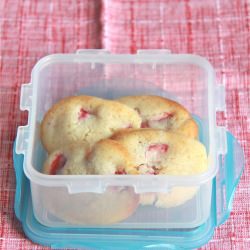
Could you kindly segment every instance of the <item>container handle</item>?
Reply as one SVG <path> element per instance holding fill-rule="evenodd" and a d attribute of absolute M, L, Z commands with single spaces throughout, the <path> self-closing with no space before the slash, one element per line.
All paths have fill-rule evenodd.
<path fill-rule="evenodd" d="M 225 111 L 226 109 L 226 95 L 225 86 L 221 84 L 217 84 L 219 85 L 216 85 L 214 94 L 215 96 L 215 105 L 216 111 Z"/>
<path fill-rule="evenodd" d="M 236 138 L 229 132 L 227 131 L 226 135 L 227 137 L 227 154 L 219 156 L 219 169 L 218 173 L 216 177 L 216 206 L 217 212 L 216 221 L 218 226 L 224 223 L 228 218 L 232 209 L 233 200 L 235 192 L 244 169 L 245 162 L 243 150 Z"/>
<path fill-rule="evenodd" d="M 32 104 L 32 97 L 33 85 L 30 83 L 25 83 L 27 84 L 22 84 L 21 88 L 20 99 L 20 108 L 22 111 L 26 110 L 30 111 Z"/>

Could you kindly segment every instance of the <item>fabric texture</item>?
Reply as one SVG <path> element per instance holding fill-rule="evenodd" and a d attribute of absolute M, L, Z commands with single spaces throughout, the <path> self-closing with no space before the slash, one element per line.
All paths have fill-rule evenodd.
<path fill-rule="evenodd" d="M 12 148 L 18 126 L 23 125 L 27 122 L 27 113 L 19 111 L 20 84 L 29 82 L 32 68 L 39 59 L 47 54 L 73 52 L 81 48 L 104 48 L 114 53 L 134 53 L 139 49 L 169 49 L 174 53 L 191 53 L 198 54 L 207 58 L 215 68 L 217 81 L 226 86 L 226 97 L 227 111 L 218 116 L 219 123 L 225 125 L 236 137 L 240 142 L 245 152 L 246 164 L 245 170 L 236 193 L 232 213 L 227 222 L 216 230 L 213 239 L 201 249 L 250 249 L 250 168 L 249 164 L 250 154 L 250 121 L 249 117 L 250 101 L 250 2 L 246 0 L 213 0 L 209 1 L 191 0 L 174 1 L 170 0 L 78 0 L 74 1 L 70 0 L 28 0 L 24 1 L 8 0 L 0 0 L 0 7 L 0 249 L 48 249 L 33 243 L 25 237 L 20 223 L 15 217 L 13 208 L 15 189 L 15 177 L 12 159 Z"/>

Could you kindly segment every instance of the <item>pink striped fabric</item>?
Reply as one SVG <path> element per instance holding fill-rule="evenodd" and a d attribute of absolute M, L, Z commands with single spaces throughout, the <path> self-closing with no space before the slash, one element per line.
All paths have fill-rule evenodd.
<path fill-rule="evenodd" d="M 64 53 L 73 52 L 80 48 L 105 48 L 114 53 L 135 53 L 137 49 L 151 49 L 166 48 L 175 53 L 194 53 L 208 58 L 216 70 L 218 82 L 222 83 L 226 86 L 227 96 L 227 111 L 220 116 L 220 120 L 239 140 L 244 149 L 246 158 L 246 168 L 235 197 L 235 201 L 230 219 L 223 225 L 217 229 L 213 238 L 203 249 L 250 249 L 250 168 L 249 164 L 250 154 L 250 122 L 249 118 L 250 96 L 250 4 L 248 0 L 237 0 L 233 1 L 223 0 L 202 1 L 198 0 L 183 0 L 179 1 L 163 0 L 71 0 L 28 0 L 24 1 L 8 0 L 1 0 L 0 7 L 0 174 L 0 249 L 46 249 L 45 247 L 34 244 L 24 236 L 21 226 L 14 215 L 13 207 L 15 188 L 15 180 L 11 152 L 18 125 L 26 124 L 27 114 L 19 111 L 20 84 L 29 82 L 31 70 L 38 59 L 48 54 L 60 52 Z"/>

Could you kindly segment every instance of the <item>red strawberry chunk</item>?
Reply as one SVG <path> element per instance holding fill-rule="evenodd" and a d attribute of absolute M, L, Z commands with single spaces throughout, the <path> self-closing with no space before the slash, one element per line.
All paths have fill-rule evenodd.
<path fill-rule="evenodd" d="M 158 167 L 154 166 L 152 168 L 154 172 L 153 174 L 156 175 L 158 175 L 160 170 Z"/>
<path fill-rule="evenodd" d="M 168 145 L 166 144 L 159 143 L 157 144 L 151 144 L 147 149 L 145 153 L 145 157 L 146 159 L 147 165 L 152 167 L 155 166 L 161 166 L 162 159 L 164 154 L 168 151 Z M 154 173 L 155 171 L 156 170 L 151 171 Z"/>
<path fill-rule="evenodd" d="M 153 121 L 162 121 L 168 119 L 170 119 L 174 117 L 174 114 L 173 113 L 165 112 L 163 114 L 156 116 L 151 119 Z"/>
<path fill-rule="evenodd" d="M 163 153 L 167 152 L 168 148 L 168 145 L 166 144 L 162 144 L 158 143 L 160 144 L 152 144 L 148 147 L 148 151 L 158 151 L 159 153 Z"/>
<path fill-rule="evenodd" d="M 81 120 L 87 119 L 89 117 L 90 113 L 82 108 L 81 108 L 79 112 L 78 113 L 78 119 Z"/>
<path fill-rule="evenodd" d="M 63 168 L 66 163 L 67 159 L 66 158 L 63 154 L 57 154 L 51 164 L 50 174 L 52 175 L 56 175 L 59 171 L 59 170 Z"/>
<path fill-rule="evenodd" d="M 126 175 L 127 174 L 125 170 L 123 169 L 119 169 L 114 173 L 117 175 Z"/>
<path fill-rule="evenodd" d="M 148 121 L 145 121 L 141 123 L 141 128 L 149 128 L 149 126 Z"/>

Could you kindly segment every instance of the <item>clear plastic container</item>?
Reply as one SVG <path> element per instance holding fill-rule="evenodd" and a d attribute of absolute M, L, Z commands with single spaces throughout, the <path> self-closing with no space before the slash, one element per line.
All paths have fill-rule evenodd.
<path fill-rule="evenodd" d="M 212 182 L 217 172 L 221 157 L 227 153 L 226 129 L 216 125 L 216 111 L 225 111 L 225 95 L 223 86 L 215 83 L 215 73 L 209 62 L 200 56 L 183 54 L 171 54 L 167 51 L 140 51 L 135 55 L 113 55 L 101 50 L 81 50 L 74 54 L 58 54 L 45 57 L 37 63 L 32 72 L 31 83 L 22 85 L 21 100 L 21 109 L 29 111 L 28 126 L 19 127 L 16 143 L 16 153 L 24 155 L 24 173 L 30 181 L 34 215 L 41 224 L 51 227 L 97 227 L 133 229 L 150 229 L 154 228 L 163 229 L 181 229 L 194 228 L 204 223 L 208 218 L 211 212 Z M 61 98 L 72 95 L 87 94 L 112 99 L 125 95 L 146 94 L 161 95 L 176 100 L 186 107 L 193 115 L 199 126 L 199 139 L 206 146 L 209 162 L 208 170 L 204 174 L 189 176 L 123 176 L 89 176 L 53 176 L 45 175 L 40 172 L 46 155 L 39 138 L 39 128 L 41 120 L 48 109 Z M 149 195 L 153 193 L 168 195 L 172 206 L 165 208 L 159 208 L 153 205 L 149 206 L 138 205 L 138 199 L 143 195 Z M 107 224 L 103 218 L 125 218 L 118 223 L 112 223 L 112 219 Z M 178 206 L 178 194 L 181 198 L 186 197 L 186 201 Z M 90 224 L 89 218 L 95 218 Z"/>

